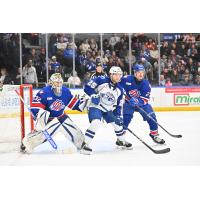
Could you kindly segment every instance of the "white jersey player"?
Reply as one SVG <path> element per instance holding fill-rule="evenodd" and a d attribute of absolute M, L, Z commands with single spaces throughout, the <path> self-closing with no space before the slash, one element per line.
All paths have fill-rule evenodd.
<path fill-rule="evenodd" d="M 84 88 L 85 93 L 91 97 L 91 104 L 89 105 L 88 118 L 89 116 L 90 125 L 86 131 L 85 136 L 85 140 L 87 148 L 94 137 L 96 132 L 101 125 L 101 120 L 104 119 L 108 123 L 112 124 L 115 132 L 118 139 L 117 140 L 116 145 L 121 147 L 125 149 L 132 149 L 132 144 L 125 141 L 123 129 L 123 120 L 121 117 L 121 107 L 123 103 L 123 89 L 118 83 L 122 76 L 122 71 L 120 67 L 112 66 L 109 72 L 109 77 L 103 77 L 101 76 L 91 80 Z"/>

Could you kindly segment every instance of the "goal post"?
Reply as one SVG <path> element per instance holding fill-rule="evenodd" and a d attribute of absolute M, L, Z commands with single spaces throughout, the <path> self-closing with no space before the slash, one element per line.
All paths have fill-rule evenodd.
<path fill-rule="evenodd" d="M 25 136 L 25 109 L 24 109 L 25 107 L 23 102 L 20 98 L 20 111 L 21 127 L 21 141 Z M 26 87 L 29 91 L 29 105 L 31 105 L 33 97 L 33 89 L 31 84 L 23 84 L 21 85 L 20 86 L 20 95 L 22 98 L 23 100 L 24 98 L 24 89 L 26 89 Z M 29 112 L 30 116 L 30 122 L 31 132 L 34 128 L 33 118 L 31 114 Z"/>
<path fill-rule="evenodd" d="M 15 91 L 17 90 L 20 95 L 25 102 L 26 104 L 31 105 L 31 104 L 33 97 L 33 88 L 31 84 L 24 84 L 20 85 L 3 85 L 3 86 L 0 91 L 0 153 L 2 152 L 6 152 L 19 151 L 19 148 L 22 140 L 27 133 L 31 132 L 34 128 L 34 122 L 32 116 L 28 111 L 26 107 L 20 98 Z"/>

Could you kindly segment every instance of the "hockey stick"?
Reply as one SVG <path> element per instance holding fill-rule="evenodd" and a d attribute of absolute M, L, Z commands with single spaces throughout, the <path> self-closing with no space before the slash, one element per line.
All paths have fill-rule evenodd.
<path fill-rule="evenodd" d="M 160 149 L 162 150 L 156 150 L 152 148 L 145 142 L 140 138 L 132 131 L 127 127 L 124 126 L 122 127 L 126 129 L 132 134 L 141 142 L 148 148 L 153 152 L 157 154 L 162 154 L 170 152 L 170 148 Z M 108 108 L 105 108 L 101 103 L 100 105 L 105 111 L 110 112 L 106 109 Z M 114 115 L 111 117 L 116 117 Z"/>
<path fill-rule="evenodd" d="M 142 112 L 150 119 L 155 123 L 161 128 L 168 134 L 172 137 L 179 138 L 183 137 L 181 136 L 183 135 L 176 135 L 172 134 L 169 132 L 161 125 L 152 117 L 143 109 L 139 106 L 137 105 L 135 106 Z M 129 100 L 131 99 L 124 93 L 125 97 Z"/>
<path fill-rule="evenodd" d="M 166 130 L 163 126 L 158 123 L 154 118 L 149 115 L 148 114 L 145 110 L 138 106 L 136 106 L 140 111 L 146 114 L 146 116 L 150 119 L 160 127 L 168 134 L 173 137 L 177 138 L 181 138 L 183 136 L 181 135 L 176 135 L 172 134 Z"/>
<path fill-rule="evenodd" d="M 140 138 L 132 131 L 128 128 L 126 129 L 132 134 L 141 142 L 148 148 L 153 152 L 156 154 L 162 154 L 170 152 L 170 148 L 160 149 L 162 150 L 156 150 L 152 148 L 145 142 Z M 125 126 L 124 128 L 126 128 Z"/>
<path fill-rule="evenodd" d="M 48 130 L 43 130 L 42 132 L 44 135 L 46 139 L 51 145 L 53 148 L 57 150 L 57 146 L 55 142 L 52 138 L 51 135 L 46 131 Z M 26 104 L 24 100 L 18 91 L 19 90 L 15 90 L 15 91 L 19 97 L 20 99 L 23 103 L 30 113 L 34 120 L 36 120 L 36 119 L 32 112 L 30 107 Z"/>

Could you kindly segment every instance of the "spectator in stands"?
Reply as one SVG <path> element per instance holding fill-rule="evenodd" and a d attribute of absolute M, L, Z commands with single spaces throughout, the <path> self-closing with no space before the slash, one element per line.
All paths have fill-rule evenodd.
<path fill-rule="evenodd" d="M 114 50 L 114 46 L 120 41 L 120 37 L 118 36 L 116 35 L 118 34 L 113 33 L 109 40 L 109 44 L 110 44 L 112 50 Z"/>
<path fill-rule="evenodd" d="M 64 41 L 64 37 L 61 33 L 61 35 L 59 35 L 58 40 L 54 45 L 56 47 L 56 51 L 62 51 L 62 52 L 66 49 L 68 42 L 69 41 Z"/>
<path fill-rule="evenodd" d="M 179 81 L 179 76 L 176 68 L 175 67 L 172 71 L 171 80 L 173 84 L 174 85 L 178 85 Z"/>
<path fill-rule="evenodd" d="M 151 60 L 150 61 L 152 65 L 156 62 L 158 61 L 159 57 L 159 53 L 157 48 L 155 44 L 154 47 L 153 45 L 150 51 L 150 56 Z"/>
<path fill-rule="evenodd" d="M 188 49 L 187 56 L 193 58 L 193 60 L 197 61 L 198 59 L 198 52 L 195 45 L 196 44 L 192 44 L 190 48 Z"/>
<path fill-rule="evenodd" d="M 136 62 L 136 57 L 135 57 L 133 52 L 135 51 L 131 51 L 131 53 L 129 56 L 129 51 L 125 57 L 125 65 L 128 66 L 129 66 L 129 61 L 132 67 Z"/>
<path fill-rule="evenodd" d="M 113 50 L 110 44 L 109 43 L 108 39 L 104 39 L 103 42 L 103 51 L 110 50 L 108 51 L 112 51 Z"/>
<path fill-rule="evenodd" d="M 200 85 L 200 75 L 196 75 L 195 79 L 194 84 L 199 85 Z"/>
<path fill-rule="evenodd" d="M 170 66 L 166 67 L 165 67 L 163 71 L 162 70 L 161 74 L 164 75 L 165 80 L 166 79 L 171 77 L 171 73 L 169 69 Z"/>
<path fill-rule="evenodd" d="M 170 78 L 167 78 L 165 84 L 166 87 L 168 87 L 172 86 L 172 83 Z"/>
<path fill-rule="evenodd" d="M 160 77 L 160 86 L 165 86 L 165 85 L 166 79 L 165 81 L 164 75 L 161 74 Z"/>
<path fill-rule="evenodd" d="M 192 74 L 193 75 L 195 75 L 197 71 L 197 67 L 196 63 L 194 63 L 192 58 L 189 58 L 187 63 L 186 66 Z"/>
<path fill-rule="evenodd" d="M 38 80 L 37 76 L 36 69 L 32 64 L 32 60 L 29 60 L 27 64 L 24 66 L 22 71 L 22 75 L 24 79 L 24 83 L 29 84 L 33 84 L 34 87 L 38 87 Z"/>
<path fill-rule="evenodd" d="M 17 71 L 17 72 L 14 83 L 16 85 L 20 85 L 21 83 L 22 71 L 20 67 L 19 67 Z"/>
<path fill-rule="evenodd" d="M 171 67 L 175 67 L 176 66 L 178 62 L 178 58 L 175 52 L 176 51 L 172 49 L 170 52 L 170 54 L 169 58 L 171 62 Z"/>
<path fill-rule="evenodd" d="M 150 50 L 155 49 L 156 43 L 155 45 L 155 40 L 151 39 L 153 38 L 148 38 L 148 40 L 145 44 L 145 47 L 149 49 Z"/>
<path fill-rule="evenodd" d="M 192 74 L 191 74 L 189 69 L 187 68 L 186 68 L 182 76 L 184 80 L 185 75 L 186 76 L 188 76 L 190 82 L 191 80 L 192 82 L 193 77 Z"/>
<path fill-rule="evenodd" d="M 61 65 L 57 60 L 56 56 L 52 56 L 52 58 L 50 62 L 49 69 L 49 76 L 50 76 L 54 73 L 58 73 L 63 74 L 62 66 Z"/>
<path fill-rule="evenodd" d="M 184 37 L 183 42 L 186 42 L 186 44 L 191 43 L 189 44 L 194 44 L 196 40 L 195 39 L 195 38 L 192 33 L 188 33 L 190 34 L 186 34 Z"/>
<path fill-rule="evenodd" d="M 73 86 L 76 87 L 80 87 L 81 85 L 81 81 L 79 77 L 78 78 L 77 73 L 75 70 L 74 75 L 75 76 L 72 75 L 68 78 L 67 83 L 69 86 L 69 87 Z"/>
<path fill-rule="evenodd" d="M 171 46 L 171 50 L 175 50 L 174 51 L 176 55 L 178 53 L 178 49 L 176 43 L 174 42 L 172 42 Z"/>
<path fill-rule="evenodd" d="M 89 43 L 90 45 L 90 49 L 93 51 L 97 51 L 98 50 L 98 46 L 96 40 L 92 38 Z"/>
<path fill-rule="evenodd" d="M 142 45 L 141 48 L 140 55 L 139 59 L 143 58 L 142 57 L 146 59 L 146 60 L 150 62 L 151 60 L 150 50 L 144 45 Z"/>
<path fill-rule="evenodd" d="M 126 45 L 127 44 L 123 44 L 122 48 L 120 48 L 119 53 L 119 58 L 125 58 L 127 54 L 129 51 Z M 116 51 L 117 53 L 117 50 Z"/>
<path fill-rule="evenodd" d="M 82 44 L 81 44 L 79 48 L 81 52 L 87 52 L 90 48 L 89 39 L 85 39 Z"/>
<path fill-rule="evenodd" d="M 162 72 L 164 68 L 167 67 L 167 56 L 164 54 L 163 54 L 161 59 L 160 60 L 160 69 Z"/>
<path fill-rule="evenodd" d="M 189 75 L 185 74 L 187 75 L 184 75 L 183 80 L 179 83 L 183 86 L 188 86 L 192 85 L 191 81 L 189 79 Z"/>
<path fill-rule="evenodd" d="M 45 82 L 46 80 L 46 55 L 45 48 L 41 48 L 40 50 L 40 54 L 38 56 L 38 65 L 34 67 L 36 67 L 36 70 L 39 81 Z"/>
<path fill-rule="evenodd" d="M 153 80 L 153 67 L 150 62 L 148 62 L 145 58 L 141 58 L 141 64 L 145 67 L 146 75 L 148 77 L 145 77 L 149 80 Z"/>
<path fill-rule="evenodd" d="M 170 51 L 170 49 L 168 41 L 164 41 L 163 44 L 160 49 L 161 53 L 161 55 L 167 55 L 165 56 L 169 55 Z"/>
<path fill-rule="evenodd" d="M 180 57 L 185 57 L 183 56 L 187 54 L 187 50 L 185 46 L 185 44 L 181 44 L 181 47 L 177 49 L 177 55 L 182 56 Z"/>
<path fill-rule="evenodd" d="M 35 48 L 31 48 L 30 51 L 29 55 L 27 55 L 26 60 L 25 62 L 29 62 L 27 61 L 32 60 L 32 63 L 35 67 L 38 66 L 39 61 L 39 57 L 36 53 L 36 49 Z"/>
<path fill-rule="evenodd" d="M 6 84 L 14 84 L 14 80 L 13 82 L 12 79 L 8 73 L 6 68 L 4 67 L 2 67 L 0 71 L 1 72 L 0 79 L 0 83 L 1 85 Z"/>
<path fill-rule="evenodd" d="M 68 43 L 67 47 L 66 48 L 63 53 L 64 58 L 63 62 L 64 60 L 64 73 L 67 74 L 71 74 L 73 67 L 73 54 L 76 54 L 74 55 L 76 58 L 77 54 L 76 49 L 72 49 L 75 47 L 73 43 Z"/>
<path fill-rule="evenodd" d="M 91 53 L 91 57 L 90 60 L 94 62 L 96 62 L 97 52 L 93 50 Z"/>

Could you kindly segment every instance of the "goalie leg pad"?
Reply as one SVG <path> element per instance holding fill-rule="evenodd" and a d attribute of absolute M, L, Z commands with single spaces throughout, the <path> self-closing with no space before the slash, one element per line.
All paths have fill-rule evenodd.
<path fill-rule="evenodd" d="M 66 118 L 64 122 L 63 122 L 61 127 L 61 131 L 65 136 L 68 140 L 72 141 L 77 148 L 78 149 L 80 150 L 81 148 L 81 146 L 84 141 L 84 136 L 82 132 L 78 127 L 70 118 Z"/>
<path fill-rule="evenodd" d="M 38 130 L 44 129 L 47 124 L 50 113 L 50 112 L 43 109 L 39 109 L 37 116 L 35 127 L 37 131 Z"/>
<path fill-rule="evenodd" d="M 22 142 L 25 147 L 25 151 L 28 153 L 30 153 L 32 152 L 34 148 L 47 141 L 43 133 L 43 130 L 46 130 L 52 137 L 56 135 L 59 130 L 61 124 L 60 123 L 57 118 L 54 118 L 53 120 L 49 122 L 45 128 L 46 129 L 40 130 L 34 130 L 34 131 L 30 133 L 26 136 L 25 137 Z"/>

